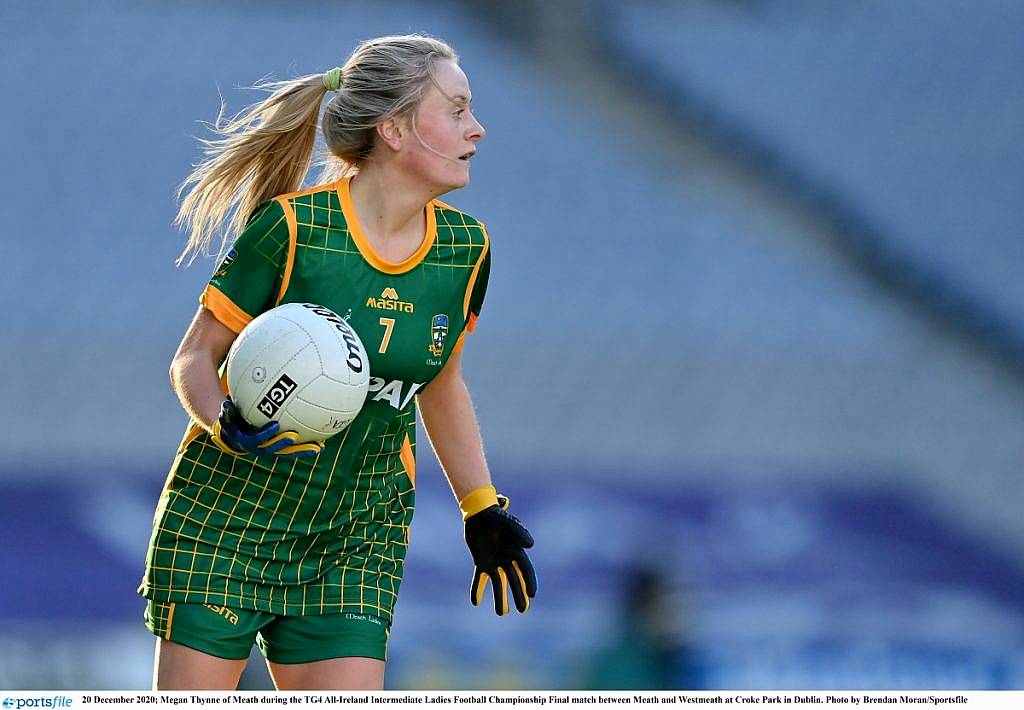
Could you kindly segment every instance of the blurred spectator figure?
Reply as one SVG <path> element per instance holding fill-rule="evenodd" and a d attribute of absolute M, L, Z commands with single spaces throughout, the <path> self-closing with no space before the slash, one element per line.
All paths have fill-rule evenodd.
<path fill-rule="evenodd" d="M 599 649 L 587 664 L 581 688 L 589 690 L 644 690 L 697 689 L 699 685 L 692 645 L 685 633 L 689 621 L 681 616 L 687 613 L 680 595 L 666 575 L 651 566 L 634 568 L 626 578 L 614 628 L 607 642 L 598 644 Z"/>

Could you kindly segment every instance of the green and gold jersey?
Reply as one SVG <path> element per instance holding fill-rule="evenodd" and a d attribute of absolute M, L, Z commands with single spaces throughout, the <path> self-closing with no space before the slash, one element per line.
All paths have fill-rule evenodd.
<path fill-rule="evenodd" d="M 347 178 L 339 182 L 280 197 L 261 205 L 214 274 L 199 301 L 225 325 L 238 333 L 257 315 L 284 302 L 308 302 L 326 306 L 347 320 L 359 335 L 370 357 L 370 389 L 364 409 L 346 430 L 329 439 L 317 459 L 276 459 L 224 454 L 197 423 L 191 422 L 176 456 L 157 508 L 145 575 L 139 592 L 154 601 L 208 604 L 288 615 L 354 612 L 376 615 L 390 621 L 401 578 L 414 504 L 415 395 L 429 385 L 473 326 L 482 304 L 489 273 L 489 240 L 481 222 L 436 200 L 426 207 L 426 237 L 418 250 L 401 264 L 384 261 L 372 250 L 355 217 Z"/>

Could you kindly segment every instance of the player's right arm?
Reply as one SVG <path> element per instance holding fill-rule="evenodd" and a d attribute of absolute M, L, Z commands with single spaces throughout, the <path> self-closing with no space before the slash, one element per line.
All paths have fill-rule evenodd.
<path fill-rule="evenodd" d="M 200 305 L 173 358 L 170 369 L 171 383 L 182 405 L 192 418 L 211 433 L 220 413 L 225 398 L 218 371 L 238 333 L 256 316 L 272 307 L 287 257 L 289 232 L 282 206 L 276 201 L 267 201 L 257 208 L 227 254 L 222 259 L 199 299 Z"/>
<path fill-rule="evenodd" d="M 230 399 L 226 398 L 221 388 L 218 370 L 237 334 L 219 321 L 213 312 L 202 305 L 197 312 L 172 361 L 170 372 L 172 385 L 183 406 L 193 419 L 206 429 L 217 446 L 227 453 L 260 456 L 304 457 L 317 455 L 323 447 L 320 443 L 295 444 L 296 435 L 293 431 L 281 431 L 278 422 L 272 421 L 258 428 L 246 422 Z"/>
<path fill-rule="evenodd" d="M 171 384 L 184 408 L 193 419 L 210 433 L 219 416 L 225 399 L 218 375 L 218 370 L 237 334 L 219 321 L 205 306 L 199 307 L 175 354 L 170 367 Z"/>
<path fill-rule="evenodd" d="M 170 372 L 172 386 L 183 406 L 192 418 L 210 434 L 215 444 L 226 453 L 260 456 L 316 456 L 323 446 L 318 443 L 296 444 L 297 433 L 288 431 L 280 432 L 278 422 L 270 422 L 259 428 L 247 423 L 221 386 L 218 371 L 236 337 L 253 318 L 275 305 L 275 297 L 280 290 L 289 250 L 290 232 L 282 205 L 275 200 L 262 204 L 254 213 L 226 257 L 222 261 L 199 300 L 201 304 L 172 361 Z"/>

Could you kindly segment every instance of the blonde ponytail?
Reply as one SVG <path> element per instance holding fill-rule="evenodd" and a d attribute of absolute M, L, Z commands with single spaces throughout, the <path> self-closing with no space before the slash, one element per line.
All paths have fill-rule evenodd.
<path fill-rule="evenodd" d="M 433 66 L 438 59 L 459 60 L 453 49 L 440 39 L 418 34 L 379 37 L 360 43 L 343 67 L 289 81 L 260 83 L 256 87 L 273 92 L 265 101 L 249 107 L 225 122 L 222 111 L 212 129 L 220 138 L 201 140 L 206 157 L 183 182 L 177 193 L 184 197 L 174 223 L 189 230 L 189 240 L 177 263 L 192 262 L 199 253 L 208 253 L 215 234 L 219 233 L 218 259 L 226 250 L 228 239 L 240 233 L 252 212 L 262 201 L 300 189 L 313 157 L 319 109 L 328 90 L 336 92 L 323 113 L 323 135 L 328 154 L 322 162 L 324 183 L 355 172 L 370 156 L 376 143 L 376 127 L 381 121 L 413 112 L 433 79 Z"/>
<path fill-rule="evenodd" d="M 206 159 L 198 165 L 179 187 L 178 196 L 183 198 L 174 224 L 188 229 L 189 239 L 176 264 L 191 263 L 200 252 L 207 254 L 215 236 L 219 231 L 218 259 L 225 253 L 229 237 L 239 234 L 255 207 L 267 199 L 299 189 L 312 159 L 320 107 L 327 90 L 322 75 L 316 74 L 288 81 L 259 83 L 254 87 L 273 92 L 266 100 L 248 107 L 231 119 L 223 120 L 223 107 L 212 129 L 220 138 L 201 139 Z"/>

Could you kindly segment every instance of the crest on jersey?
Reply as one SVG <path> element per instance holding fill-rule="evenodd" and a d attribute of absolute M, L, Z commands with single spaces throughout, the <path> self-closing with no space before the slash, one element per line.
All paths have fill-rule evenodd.
<path fill-rule="evenodd" d="M 237 256 L 237 251 L 234 248 L 230 249 L 214 274 L 214 278 L 225 276 L 227 273 L 228 269 Z"/>
<path fill-rule="evenodd" d="M 440 357 L 443 352 L 445 340 L 448 333 L 448 316 L 445 314 L 438 314 L 433 316 L 431 323 L 431 343 L 428 348 L 433 356 Z"/>

